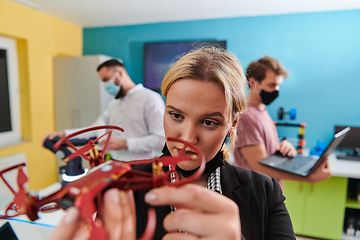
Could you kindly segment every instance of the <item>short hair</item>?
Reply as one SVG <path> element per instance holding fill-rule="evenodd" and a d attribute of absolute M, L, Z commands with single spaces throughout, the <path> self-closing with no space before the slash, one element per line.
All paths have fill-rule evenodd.
<path fill-rule="evenodd" d="M 270 69 L 270 70 L 274 71 L 277 76 L 283 76 L 284 78 L 288 78 L 289 74 L 288 72 L 282 64 L 278 60 L 268 56 L 266 56 L 256 61 L 251 62 L 248 67 L 246 71 L 246 76 L 248 81 L 250 79 L 248 78 L 253 78 L 259 82 L 261 82 L 266 76 L 266 71 Z"/>
<path fill-rule="evenodd" d="M 170 88 L 174 82 L 183 79 L 191 79 L 206 82 L 213 82 L 220 86 L 223 89 L 227 105 L 229 125 L 232 126 L 234 120 L 246 109 L 246 82 L 242 67 L 240 63 L 234 55 L 226 51 L 226 50 L 214 47 L 205 47 L 193 51 L 187 54 L 174 63 L 164 77 L 161 88 L 162 90 L 162 95 L 166 98 Z M 236 138 L 236 126 L 231 138 L 231 149 L 233 148 Z M 229 149 L 223 147 L 224 153 L 224 159 L 229 158 Z"/>
<path fill-rule="evenodd" d="M 104 62 L 97 67 L 97 72 L 99 72 L 101 68 L 106 67 L 110 67 L 119 66 L 125 68 L 124 64 L 116 59 L 110 59 L 112 60 L 108 60 Z"/>

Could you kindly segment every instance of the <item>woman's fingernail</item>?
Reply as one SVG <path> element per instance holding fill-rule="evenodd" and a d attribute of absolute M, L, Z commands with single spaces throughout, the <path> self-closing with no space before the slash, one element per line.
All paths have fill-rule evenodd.
<path fill-rule="evenodd" d="M 123 191 L 120 191 L 120 199 L 122 204 L 126 204 L 128 199 L 128 195 Z"/>
<path fill-rule="evenodd" d="M 107 196 L 110 201 L 116 204 L 120 202 L 121 196 L 119 193 L 120 192 L 116 189 L 111 189 L 109 190 L 108 191 L 108 196 Z"/>
<path fill-rule="evenodd" d="M 64 218 L 64 222 L 69 225 L 74 223 L 78 217 L 78 210 L 74 207 L 69 208 L 66 212 L 66 214 Z"/>
<path fill-rule="evenodd" d="M 155 190 L 151 191 L 147 193 L 146 193 L 145 197 L 145 201 L 148 203 L 154 202 L 157 198 L 157 196 L 155 192 L 153 191 Z"/>

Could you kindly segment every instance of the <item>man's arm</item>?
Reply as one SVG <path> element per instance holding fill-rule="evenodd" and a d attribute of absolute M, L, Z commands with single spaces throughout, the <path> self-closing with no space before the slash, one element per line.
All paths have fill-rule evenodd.
<path fill-rule="evenodd" d="M 288 141 L 286 140 L 284 140 L 280 142 L 277 147 L 277 151 L 278 151 L 284 156 L 293 156 L 297 155 L 297 151 L 293 145 Z"/>
<path fill-rule="evenodd" d="M 126 139 L 127 147 L 130 152 L 136 153 L 140 153 L 152 151 L 156 149 L 162 149 L 165 143 L 165 138 L 163 122 L 163 118 L 165 107 L 164 102 L 160 95 L 156 94 L 158 95 L 153 95 L 148 98 L 144 107 L 144 112 L 145 110 L 144 116 L 146 123 L 148 127 L 148 135 L 142 137 L 130 138 Z"/>

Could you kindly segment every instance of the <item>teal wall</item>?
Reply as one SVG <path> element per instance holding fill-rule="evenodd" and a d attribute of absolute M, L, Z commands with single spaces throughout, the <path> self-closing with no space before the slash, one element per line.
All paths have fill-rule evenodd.
<path fill-rule="evenodd" d="M 273 119 L 277 119 L 277 108 L 284 107 L 286 111 L 293 107 L 297 109 L 296 123 L 303 122 L 307 123 L 306 133 L 307 147 L 313 147 L 317 141 L 330 142 L 334 129 L 334 125 L 343 125 L 360 126 L 360 113 L 358 105 L 360 100 L 360 10 L 345 11 L 249 17 L 168 23 L 96 28 L 85 28 L 83 32 L 84 42 L 83 54 L 104 54 L 122 58 L 133 80 L 138 83 L 143 82 L 143 46 L 145 42 L 191 40 L 226 40 L 228 49 L 236 55 L 245 68 L 251 61 L 266 55 L 279 59 L 290 72 L 290 78 L 281 86 L 280 95 L 268 108 Z M 291 137 L 296 137 L 297 129 L 287 129 L 281 128 L 279 134 Z"/>

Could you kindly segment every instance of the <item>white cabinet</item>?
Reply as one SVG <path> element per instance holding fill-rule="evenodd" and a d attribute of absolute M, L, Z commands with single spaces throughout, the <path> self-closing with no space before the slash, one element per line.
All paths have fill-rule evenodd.
<path fill-rule="evenodd" d="M 103 55 L 87 55 L 89 56 L 75 57 L 57 57 L 53 59 L 54 73 L 54 86 L 55 108 L 55 126 L 57 131 L 60 130 L 83 127 L 91 125 L 106 108 L 109 102 L 113 97 L 105 91 L 99 78 L 96 70 L 98 66 L 105 61 L 114 58 Z"/>

